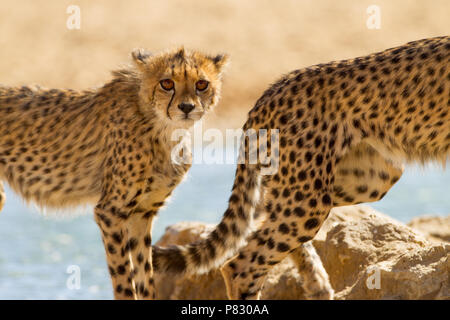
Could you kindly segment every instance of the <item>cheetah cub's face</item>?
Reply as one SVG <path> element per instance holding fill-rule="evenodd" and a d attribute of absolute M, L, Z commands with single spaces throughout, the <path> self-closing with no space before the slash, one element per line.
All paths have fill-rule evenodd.
<path fill-rule="evenodd" d="M 174 51 L 153 55 L 141 49 L 135 50 L 132 54 L 133 59 L 140 73 L 141 78 L 140 97 L 140 109 L 145 114 L 155 114 L 160 120 L 177 127 L 182 127 L 186 128 L 192 126 L 194 122 L 198 120 L 209 110 L 216 105 L 219 99 L 221 87 L 221 77 L 224 67 L 228 61 L 228 55 L 211 56 L 195 51 L 186 51 L 182 48 Z"/>

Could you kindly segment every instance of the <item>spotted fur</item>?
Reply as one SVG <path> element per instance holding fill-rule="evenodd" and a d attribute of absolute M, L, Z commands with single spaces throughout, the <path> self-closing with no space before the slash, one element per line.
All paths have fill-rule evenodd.
<path fill-rule="evenodd" d="M 177 163 L 172 160 L 171 151 L 180 140 L 172 141 L 172 130 L 189 128 L 217 103 L 220 95 L 222 70 L 227 60 L 225 55 L 210 56 L 196 51 L 187 51 L 181 49 L 153 55 L 143 50 L 135 50 L 132 55 L 135 65 L 113 72 L 113 79 L 98 89 L 82 91 L 51 89 L 32 87 L 0 87 L 0 179 L 5 181 L 26 200 L 35 202 L 41 207 L 64 208 L 81 204 L 91 203 L 95 205 L 95 220 L 100 228 L 116 299 L 154 298 L 151 252 L 151 227 L 153 218 L 190 167 L 189 163 Z M 207 88 L 200 91 L 196 83 L 200 80 L 209 82 Z M 0 181 L 0 210 L 4 203 L 5 195 Z M 174 86 L 169 91 L 163 88 L 162 79 Z M 189 159 L 191 154 L 182 154 Z"/>
<path fill-rule="evenodd" d="M 280 163 L 278 171 L 273 175 L 261 177 L 262 164 L 239 163 L 228 207 L 221 222 L 206 240 L 180 247 L 154 249 L 157 270 L 164 271 L 196 273 L 220 265 L 239 250 L 239 254 L 225 264 L 222 269 L 229 297 L 233 299 L 249 299 L 258 298 L 268 271 L 304 243 L 313 238 L 333 207 L 380 200 L 402 174 L 402 163 L 438 161 L 445 163 L 449 157 L 450 131 L 450 38 L 446 36 L 416 41 L 377 53 L 353 59 L 318 65 L 288 73 L 266 91 L 249 113 L 244 129 L 280 129 L 279 147 Z M 266 218 L 252 234 L 252 218 L 255 214 Z M 244 139 L 242 150 L 248 151 L 248 140 Z M 277 148 L 268 146 L 272 153 Z"/>

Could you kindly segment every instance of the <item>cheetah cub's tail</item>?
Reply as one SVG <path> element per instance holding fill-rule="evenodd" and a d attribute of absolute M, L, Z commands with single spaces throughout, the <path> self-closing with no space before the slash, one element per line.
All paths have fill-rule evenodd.
<path fill-rule="evenodd" d="M 229 204 L 228 208 L 225 212 L 221 221 L 206 239 L 191 244 L 180 246 L 173 246 L 165 248 L 153 246 L 153 265 L 155 272 L 167 272 L 177 274 L 185 273 L 190 274 L 199 274 L 207 272 L 222 265 L 225 261 L 233 256 L 245 243 L 247 237 L 253 229 L 253 223 L 255 210 L 260 198 L 261 180 L 261 176 L 256 166 L 246 165 L 238 165 L 236 172 L 235 183 L 229 200 Z"/>

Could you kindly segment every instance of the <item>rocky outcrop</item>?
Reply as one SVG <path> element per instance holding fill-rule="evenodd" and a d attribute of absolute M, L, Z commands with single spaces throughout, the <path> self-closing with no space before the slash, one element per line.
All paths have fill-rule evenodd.
<path fill-rule="evenodd" d="M 419 232 L 377 211 L 365 206 L 348 206 L 334 209 L 313 241 L 313 245 L 302 249 L 312 257 L 317 253 L 320 259 L 310 258 L 308 268 L 299 260 L 302 255 L 297 252 L 274 268 L 268 275 L 262 294 L 262 299 L 325 299 L 333 297 L 334 288 L 334 299 L 449 299 L 450 244 L 436 241 L 440 239 L 445 240 L 445 231 L 450 227 L 448 217 L 441 220 L 422 220 L 416 219 L 411 222 L 412 226 L 420 225 Z M 174 277 L 169 275 L 158 275 L 156 279 L 158 298 L 163 299 L 226 299 L 225 288 L 220 272 L 214 271 L 208 274 L 199 276 Z M 181 244 L 188 243 L 205 237 L 215 226 L 198 223 L 179 223 L 168 228 L 157 245 Z"/>
<path fill-rule="evenodd" d="M 328 272 L 331 284 L 336 291 L 335 299 L 449 299 L 449 276 L 450 262 L 448 258 L 450 251 L 450 245 L 445 243 L 434 243 L 425 238 L 421 233 L 391 218 L 368 207 L 358 206 L 336 208 L 316 238 L 313 242 L 325 268 Z"/>
<path fill-rule="evenodd" d="M 316 254 L 313 245 L 308 245 L 303 251 L 309 258 L 310 264 L 300 266 L 293 259 L 286 259 L 272 269 L 272 271 L 268 274 L 262 294 L 262 299 L 328 299 L 333 297 L 333 291 L 329 283 L 328 276 Z M 156 275 L 155 277 L 158 299 L 227 299 L 225 287 L 220 271 L 215 270 L 207 274 L 190 276 Z M 214 225 L 192 222 L 182 222 L 168 227 L 157 245 L 166 246 L 173 244 L 186 244 L 206 237 L 209 232 L 214 229 Z M 308 277 L 302 276 L 309 273 Z"/>
<path fill-rule="evenodd" d="M 445 217 L 427 216 L 423 216 L 421 217 L 415 218 L 408 223 L 407 225 L 412 228 L 418 230 L 424 234 L 429 240 L 436 242 L 450 242 L 450 216 Z"/>

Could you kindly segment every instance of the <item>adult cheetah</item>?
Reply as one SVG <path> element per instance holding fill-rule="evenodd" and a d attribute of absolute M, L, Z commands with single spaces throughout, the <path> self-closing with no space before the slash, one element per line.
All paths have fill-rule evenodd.
<path fill-rule="evenodd" d="M 0 86 L 0 180 L 4 180 L 27 201 L 33 201 L 42 207 L 62 208 L 89 203 L 95 204 L 95 219 L 101 231 L 110 273 L 116 298 L 154 298 L 151 252 L 151 227 L 153 218 L 188 170 L 191 165 L 172 162 L 171 149 L 180 142 L 171 140 L 171 133 L 178 128 L 189 128 L 217 103 L 220 95 L 222 70 L 228 59 L 226 55 L 211 56 L 197 51 L 186 51 L 182 48 L 153 55 L 143 50 L 136 50 L 131 54 L 135 65 L 113 72 L 113 79 L 98 89 L 82 91 Z M 0 209 L 5 201 L 3 187 L 0 181 Z"/>
<path fill-rule="evenodd" d="M 154 247 L 154 269 L 159 272 L 190 273 L 205 271 L 220 265 L 240 248 L 239 254 L 225 264 L 222 269 L 229 299 L 258 299 L 267 272 L 288 255 L 313 238 L 333 207 L 380 200 L 402 175 L 402 162 L 419 162 L 438 161 L 445 163 L 449 157 L 450 135 L 450 37 L 444 36 L 411 42 L 401 46 L 359 58 L 317 65 L 289 73 L 265 91 L 249 114 L 243 129 L 279 129 L 279 145 L 269 145 L 271 155 L 279 156 L 279 167 L 274 175 L 262 175 L 263 163 L 249 163 L 246 156 L 256 150 L 256 143 L 243 139 L 240 156 L 246 158 L 244 164 L 238 164 L 228 208 L 219 224 L 206 240 L 185 246 L 162 248 Z M 251 234 L 255 216 L 264 217 L 261 225 Z"/>

